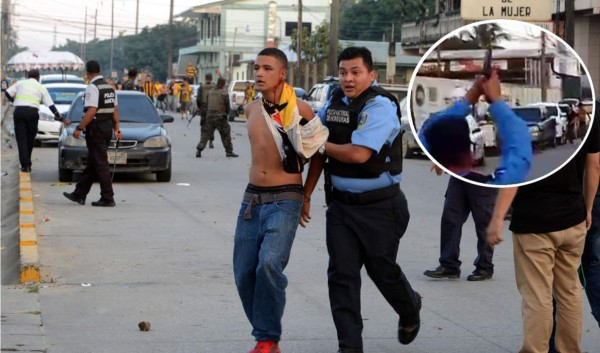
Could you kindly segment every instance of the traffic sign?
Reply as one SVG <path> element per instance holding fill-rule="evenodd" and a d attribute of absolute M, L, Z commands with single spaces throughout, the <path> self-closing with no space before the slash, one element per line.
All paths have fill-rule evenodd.
<path fill-rule="evenodd" d="M 526 21 L 549 21 L 552 17 L 553 0 L 461 0 L 461 18 L 467 20 L 482 20 L 505 19 L 510 19 Z"/>

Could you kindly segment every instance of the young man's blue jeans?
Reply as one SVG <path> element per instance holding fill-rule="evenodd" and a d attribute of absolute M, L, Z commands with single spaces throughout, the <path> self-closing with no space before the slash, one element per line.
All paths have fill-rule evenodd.
<path fill-rule="evenodd" d="M 595 200 L 592 212 L 592 224 L 586 236 L 585 246 L 582 258 L 582 266 L 584 271 L 585 283 L 585 289 L 593 314 L 600 327 L 600 200 Z"/>
<path fill-rule="evenodd" d="M 285 289 L 287 285 L 287 279 L 283 272 L 288 262 L 291 249 L 297 228 L 302 206 L 301 202 L 289 200 L 281 200 L 270 203 L 253 205 L 250 219 L 244 219 L 244 213 L 250 201 L 243 201 L 239 212 L 235 236 L 233 260 L 235 281 L 244 310 L 253 328 L 252 334 L 257 341 L 270 340 L 278 342 L 282 333 L 281 324 L 285 303 Z"/>

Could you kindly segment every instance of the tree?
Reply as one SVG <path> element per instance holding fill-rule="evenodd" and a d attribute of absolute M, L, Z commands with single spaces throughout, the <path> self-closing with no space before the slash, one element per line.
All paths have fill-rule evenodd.
<path fill-rule="evenodd" d="M 302 53 L 301 58 L 310 62 L 319 63 L 327 59 L 329 52 L 329 39 L 330 27 L 328 22 L 324 21 L 315 28 L 312 34 L 309 33 L 307 28 L 303 28 L 302 45 Z M 291 43 L 290 48 L 295 51 L 298 36 L 297 35 L 297 30 L 294 30 L 291 36 Z"/>
<path fill-rule="evenodd" d="M 340 39 L 381 41 L 384 37 L 388 41 L 391 37 L 392 24 L 394 24 L 394 38 L 399 42 L 401 33 L 401 24 L 420 20 L 434 12 L 436 0 L 422 0 L 423 4 L 418 0 L 342 0 L 341 6 L 340 29 Z"/>
<path fill-rule="evenodd" d="M 162 81 L 167 80 L 167 71 L 166 64 L 167 60 L 166 39 L 168 25 L 158 25 L 151 28 L 145 27 L 136 35 L 125 36 L 122 32 L 114 40 L 114 49 L 113 66 L 118 73 L 120 79 L 126 69 L 132 66 L 137 67 L 140 71 L 146 67 L 152 72 L 153 78 Z M 97 60 L 103 70 L 104 75 L 111 75 L 108 71 L 110 64 L 110 40 L 101 40 L 95 39 L 86 44 L 86 58 Z M 173 32 L 173 51 L 176 55 L 181 47 L 193 45 L 197 36 L 197 30 L 194 24 L 183 22 L 175 22 Z M 67 44 L 53 49 L 69 51 L 75 53 L 80 53 L 81 43 L 67 39 Z M 175 62 L 178 57 L 173 57 Z"/>
<path fill-rule="evenodd" d="M 480 25 L 474 26 L 466 30 L 459 32 L 458 36 L 463 42 L 477 44 L 478 47 L 482 49 L 495 49 L 504 48 L 499 45 L 500 40 L 510 40 L 510 35 L 500 26 L 496 23 L 486 23 Z"/>

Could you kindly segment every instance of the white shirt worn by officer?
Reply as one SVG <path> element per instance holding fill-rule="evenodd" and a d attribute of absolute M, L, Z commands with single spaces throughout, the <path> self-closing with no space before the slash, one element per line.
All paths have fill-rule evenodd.
<path fill-rule="evenodd" d="M 29 79 L 20 81 L 8 88 L 7 92 L 14 98 L 13 107 L 23 106 L 32 107 L 38 109 L 41 102 L 48 107 L 55 105 L 47 89 L 43 86 L 34 78 L 29 78 Z"/>

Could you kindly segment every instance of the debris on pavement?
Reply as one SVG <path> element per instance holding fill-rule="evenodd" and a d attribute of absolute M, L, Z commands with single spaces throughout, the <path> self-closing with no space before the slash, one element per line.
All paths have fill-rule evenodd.
<path fill-rule="evenodd" d="M 151 324 L 150 323 L 146 321 L 141 321 L 143 322 L 138 323 L 138 326 L 141 331 L 149 331 L 151 326 Z"/>

